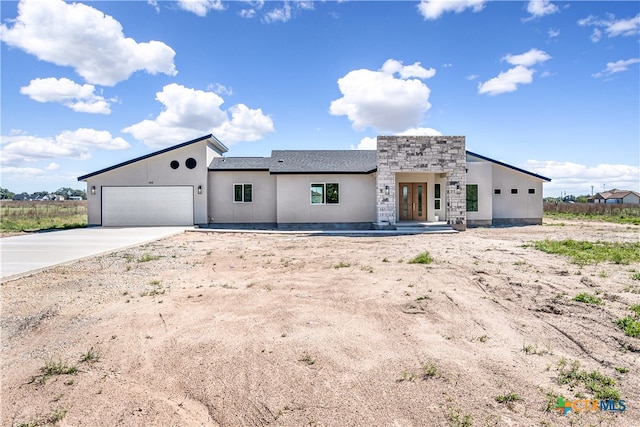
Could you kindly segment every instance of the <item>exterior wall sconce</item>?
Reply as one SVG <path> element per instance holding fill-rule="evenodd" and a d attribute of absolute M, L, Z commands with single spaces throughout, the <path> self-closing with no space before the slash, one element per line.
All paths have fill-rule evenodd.
<path fill-rule="evenodd" d="M 200 184 L 197 189 L 197 193 L 200 194 L 202 194 L 202 187 Z"/>
<path fill-rule="evenodd" d="M 389 195 L 390 190 L 388 185 L 386 185 L 385 188 L 385 195 Z"/>
<path fill-rule="evenodd" d="M 93 186 L 91 188 L 91 194 L 94 195 L 96 194 L 96 188 L 97 187 Z"/>

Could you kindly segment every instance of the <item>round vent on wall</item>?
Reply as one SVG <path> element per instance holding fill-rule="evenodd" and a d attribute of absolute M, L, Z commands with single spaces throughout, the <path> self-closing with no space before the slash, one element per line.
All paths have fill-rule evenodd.
<path fill-rule="evenodd" d="M 173 169 L 177 169 L 179 166 L 179 162 L 175 160 L 174 160 L 170 162 L 170 167 Z"/>
<path fill-rule="evenodd" d="M 186 167 L 190 169 L 194 169 L 196 167 L 197 163 L 197 161 L 193 158 L 188 158 L 185 163 Z"/>

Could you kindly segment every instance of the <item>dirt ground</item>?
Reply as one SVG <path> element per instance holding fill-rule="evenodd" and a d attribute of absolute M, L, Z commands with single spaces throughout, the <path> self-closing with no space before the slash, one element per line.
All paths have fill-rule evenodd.
<path fill-rule="evenodd" d="M 571 238 L 583 240 L 637 241 L 640 228 L 613 224 L 546 220 L 543 226 L 473 229 L 457 234 L 367 237 L 189 232 L 142 246 L 58 267 L 1 285 L 2 425 L 127 426 L 530 426 L 640 426 L 640 340 L 625 336 L 612 321 L 629 314 L 628 305 L 640 303 L 640 282 L 631 278 L 640 265 L 601 264 L 581 267 L 560 256 L 549 255 L 523 245 L 534 240 Z M 588 373 L 594 370 L 614 379 L 628 408 L 623 412 L 570 412 L 566 416 L 554 409 L 559 394 L 570 400 L 592 397 L 588 389 L 558 384 L 561 365 L 577 360 Z M 581 291 L 600 295 L 605 304 L 591 305 L 571 300 Z M 77 367 L 77 373 L 44 375 L 44 366 Z M 426 250 L 434 257 L 432 265 L 408 264 L 409 260 Z M 513 402 L 499 403 L 496 397 L 517 394 Z"/>

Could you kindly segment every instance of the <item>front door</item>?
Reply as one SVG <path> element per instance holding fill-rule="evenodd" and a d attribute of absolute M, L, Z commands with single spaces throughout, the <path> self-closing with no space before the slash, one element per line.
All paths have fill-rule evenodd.
<path fill-rule="evenodd" d="M 400 183 L 399 212 L 400 221 L 426 221 L 426 183 Z"/>

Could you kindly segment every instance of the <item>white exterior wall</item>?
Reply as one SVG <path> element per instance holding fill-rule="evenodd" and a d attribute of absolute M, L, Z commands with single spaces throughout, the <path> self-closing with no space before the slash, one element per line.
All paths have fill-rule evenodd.
<path fill-rule="evenodd" d="M 493 185 L 492 194 L 494 189 L 499 188 L 503 191 L 501 195 L 493 195 L 493 219 L 504 220 L 501 222 L 514 222 L 541 223 L 543 214 L 542 180 L 526 174 L 495 164 L 491 164 L 492 168 Z M 518 195 L 511 194 L 511 189 L 518 189 Z M 528 194 L 528 189 L 534 189 L 536 194 Z"/>
<path fill-rule="evenodd" d="M 640 197 L 632 193 L 630 193 L 624 197 L 622 203 L 625 204 L 640 204 Z"/>
<path fill-rule="evenodd" d="M 194 224 L 207 223 L 207 174 L 208 170 L 207 157 L 218 154 L 213 150 L 207 147 L 207 140 L 160 154 L 87 178 L 88 218 L 88 225 L 102 225 L 102 186 L 172 186 L 176 185 L 185 186 L 193 186 L 194 220 Z M 198 165 L 193 169 L 188 169 L 185 165 L 185 161 L 189 158 L 194 158 Z M 170 167 L 171 160 L 179 161 L 180 166 L 175 170 Z M 198 194 L 197 188 L 202 185 L 202 193 Z M 92 194 L 92 186 L 95 186 L 95 194 Z"/>
<path fill-rule="evenodd" d="M 287 223 L 338 223 L 361 222 L 376 222 L 376 197 L 375 193 L 376 181 L 376 174 L 278 174 L 277 179 L 277 222 L 282 224 Z M 311 205 L 310 188 L 312 183 L 339 183 L 339 204 Z"/>
<path fill-rule="evenodd" d="M 276 223 L 276 177 L 267 171 L 214 171 L 209 173 L 208 183 L 209 187 L 209 201 L 208 205 L 209 219 L 210 223 Z M 234 184 L 252 184 L 252 203 L 240 203 L 234 202 Z"/>
<path fill-rule="evenodd" d="M 492 164 L 488 162 L 467 162 L 467 172 L 466 185 L 478 185 L 478 212 L 473 212 L 467 211 L 467 220 L 469 225 L 491 225 L 494 211 L 492 196 L 493 192 L 492 183 Z M 466 188 L 462 191 L 466 191 Z"/>

